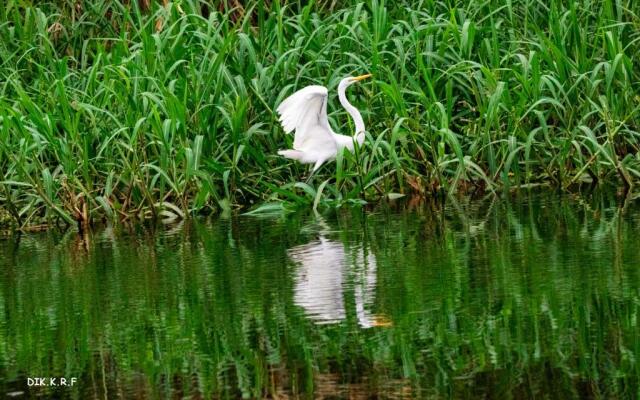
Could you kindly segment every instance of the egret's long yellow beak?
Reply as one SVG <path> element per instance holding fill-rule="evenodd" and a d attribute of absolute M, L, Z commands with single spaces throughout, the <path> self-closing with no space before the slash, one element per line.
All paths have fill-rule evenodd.
<path fill-rule="evenodd" d="M 352 78 L 353 81 L 360 81 L 364 79 L 368 78 L 372 76 L 372 74 L 364 74 L 366 75 L 362 75 Z"/>

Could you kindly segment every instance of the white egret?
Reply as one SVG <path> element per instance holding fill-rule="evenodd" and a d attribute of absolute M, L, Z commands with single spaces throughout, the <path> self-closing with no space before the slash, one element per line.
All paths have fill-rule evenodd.
<path fill-rule="evenodd" d="M 334 132 L 329 124 L 327 113 L 327 103 L 328 91 L 326 87 L 318 85 L 311 85 L 299 90 L 284 100 L 277 109 L 283 129 L 287 133 L 295 132 L 293 150 L 279 150 L 278 154 L 305 164 L 314 164 L 312 174 L 325 162 L 334 159 L 338 153 L 344 147 L 353 153 L 355 141 L 360 145 L 364 142 L 365 134 L 365 127 L 363 119 L 359 111 L 347 101 L 345 90 L 351 85 L 372 75 L 367 74 L 355 77 L 348 77 L 341 80 L 338 86 L 339 101 L 353 119 L 355 126 L 354 136 L 341 135 Z"/>

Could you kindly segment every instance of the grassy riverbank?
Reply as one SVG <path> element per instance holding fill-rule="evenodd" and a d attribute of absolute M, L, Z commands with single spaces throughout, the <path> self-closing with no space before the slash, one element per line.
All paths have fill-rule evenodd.
<path fill-rule="evenodd" d="M 395 193 L 501 189 L 524 184 L 546 183 L 565 189 L 587 180 L 631 186 L 640 178 L 638 139 L 640 129 L 640 70 L 636 62 L 640 49 L 640 4 L 633 1 L 437 1 L 380 3 L 320 2 L 304 7 L 278 2 L 245 2 L 243 8 L 205 5 L 196 1 L 151 5 L 149 11 L 111 1 L 38 2 L 8 0 L 0 11 L 0 204 L 18 225 L 164 216 L 179 216 L 267 204 L 304 205 L 369 200 Z M 310 184 L 302 184 L 307 170 L 276 155 L 277 150 L 292 145 L 277 123 L 273 109 L 287 95 L 309 83 L 327 85 L 331 93 L 329 112 L 335 131 L 350 134 L 354 128 L 335 98 L 335 87 L 342 76 L 372 72 L 376 81 L 349 89 L 349 99 L 363 111 L 369 137 L 358 155 L 347 154 L 325 167 Z"/>

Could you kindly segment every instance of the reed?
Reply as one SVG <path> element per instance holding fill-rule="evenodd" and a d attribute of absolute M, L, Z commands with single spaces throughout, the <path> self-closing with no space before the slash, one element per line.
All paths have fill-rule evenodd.
<path fill-rule="evenodd" d="M 584 182 L 607 183 L 632 188 L 640 176 L 639 136 L 640 74 L 636 59 L 640 51 L 640 4 L 631 0 L 575 1 L 484 1 L 310 2 L 255 1 L 237 2 L 143 2 L 69 1 L 32 2 L 8 0 L 0 11 L 0 206 L 15 225 L 66 224 L 150 218 L 182 218 L 196 214 L 236 210 L 334 206 L 369 201 L 398 194 L 498 190 L 543 183 L 567 190 Z M 276 156 L 276 150 L 291 145 L 274 116 L 274 106 L 296 89 L 309 84 L 327 85 L 332 93 L 343 75 L 371 72 L 376 81 L 351 90 L 348 96 L 363 112 L 369 133 L 358 155 L 344 154 L 321 170 L 310 184 L 301 183 L 306 168 Z M 328 115 L 336 131 L 351 133 L 353 126 L 332 95 Z"/>

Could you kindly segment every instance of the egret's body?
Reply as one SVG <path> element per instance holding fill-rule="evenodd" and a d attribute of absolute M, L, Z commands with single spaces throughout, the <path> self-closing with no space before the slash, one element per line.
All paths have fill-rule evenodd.
<path fill-rule="evenodd" d="M 334 159 L 341 149 L 346 148 L 350 151 L 354 150 L 355 143 L 363 144 L 365 135 L 365 128 L 363 119 L 359 111 L 349 103 L 346 97 L 346 88 L 352 84 L 366 78 L 371 75 L 363 75 L 358 77 L 349 77 L 342 80 L 338 87 L 339 101 L 352 118 L 355 126 L 355 132 L 353 136 L 342 135 L 334 132 L 329 124 L 327 113 L 327 103 L 328 91 L 326 87 L 317 85 L 308 86 L 296 92 L 284 100 L 277 108 L 282 126 L 286 133 L 294 133 L 293 150 L 279 150 L 278 154 L 305 164 L 314 164 L 313 173 L 325 162 Z"/>

